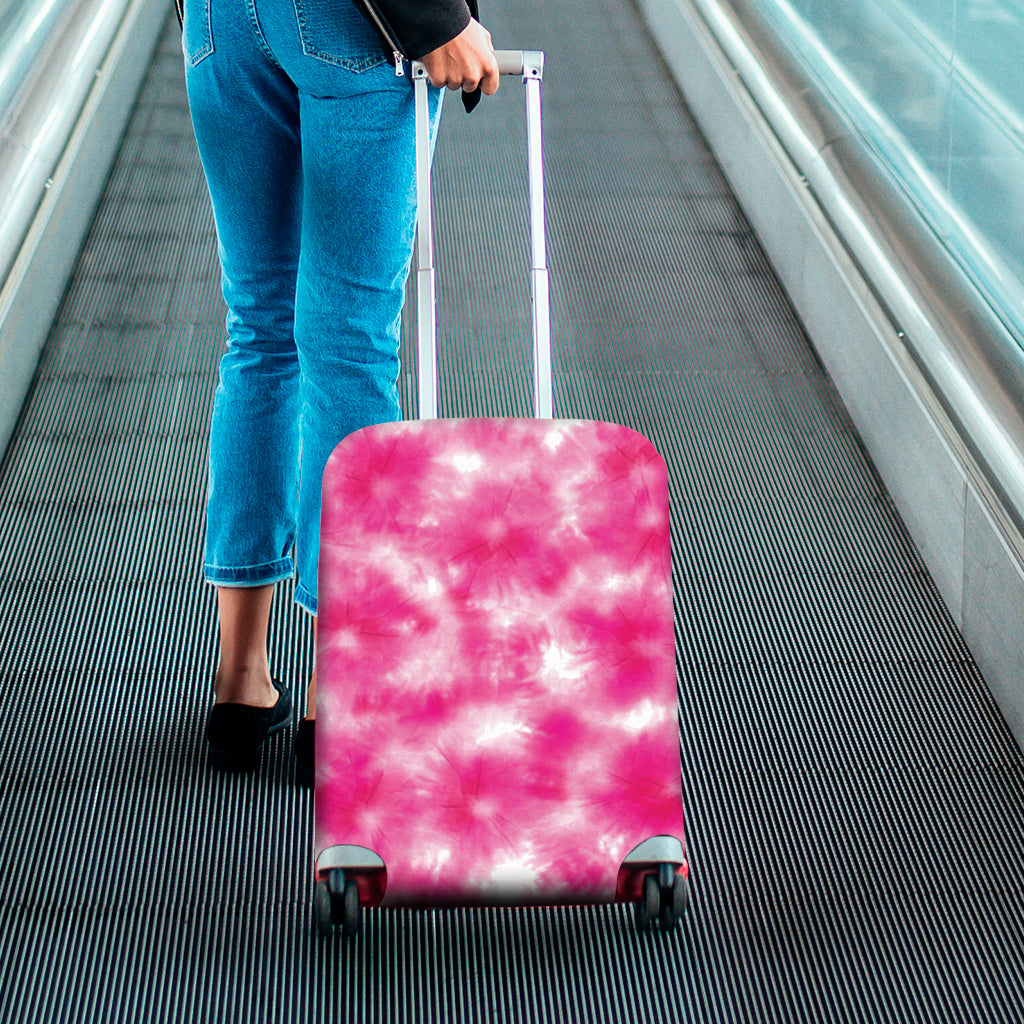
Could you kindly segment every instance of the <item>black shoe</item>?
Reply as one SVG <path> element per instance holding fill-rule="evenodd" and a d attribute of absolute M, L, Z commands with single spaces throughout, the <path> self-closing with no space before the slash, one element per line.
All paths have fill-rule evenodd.
<path fill-rule="evenodd" d="M 215 704 L 210 712 L 207 727 L 211 766 L 225 770 L 239 770 L 253 767 L 258 763 L 260 750 L 266 738 L 285 727 L 291 717 L 292 705 L 290 694 L 278 680 L 271 680 L 279 695 L 275 705 L 265 708 L 236 703 Z"/>
<path fill-rule="evenodd" d="M 296 763 L 296 779 L 299 784 L 308 788 L 312 788 L 314 784 L 315 770 L 315 720 L 304 718 L 300 723 L 295 737 L 294 748 Z"/>

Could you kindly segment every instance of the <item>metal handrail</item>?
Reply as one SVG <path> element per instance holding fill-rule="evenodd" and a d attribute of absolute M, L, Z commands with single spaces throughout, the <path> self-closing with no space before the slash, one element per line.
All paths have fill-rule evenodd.
<path fill-rule="evenodd" d="M 33 77 L 33 70 L 37 67 L 45 49 L 59 30 L 71 7 L 69 0 L 12 0 L 0 13 L 0 121 L 0 125 L 7 122 L 27 84 Z"/>
<path fill-rule="evenodd" d="M 7 104 L 0 112 L 0 241 L 0 280 L 6 281 L 36 212 L 46 194 L 56 168 L 131 0 L 51 0 L 43 5 L 24 3 L 14 14 L 4 38 L 4 49 L 0 54 L 0 100 Z"/>
<path fill-rule="evenodd" d="M 810 75 L 797 54 L 792 54 L 750 0 L 690 0 L 728 59 L 821 208 L 868 281 L 895 326 L 891 347 L 905 349 L 924 375 L 957 430 L 956 448 L 971 453 L 971 462 L 998 499 L 1003 515 L 1013 522 L 1018 540 L 1024 537 L 1024 354 L 1013 334 L 910 200 L 860 133 Z"/>
<path fill-rule="evenodd" d="M 80 247 L 154 47 L 168 20 L 167 0 L 0 0 L 0 248 L 0 452 L 11 436 Z"/>

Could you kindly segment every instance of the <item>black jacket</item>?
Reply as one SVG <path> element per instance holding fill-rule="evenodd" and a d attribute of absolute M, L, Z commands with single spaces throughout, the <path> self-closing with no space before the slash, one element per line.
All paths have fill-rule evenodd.
<path fill-rule="evenodd" d="M 357 6 L 375 25 L 384 37 L 389 49 L 398 51 L 409 60 L 417 60 L 453 39 L 465 29 L 472 17 L 477 17 L 476 0 L 353 0 Z"/>

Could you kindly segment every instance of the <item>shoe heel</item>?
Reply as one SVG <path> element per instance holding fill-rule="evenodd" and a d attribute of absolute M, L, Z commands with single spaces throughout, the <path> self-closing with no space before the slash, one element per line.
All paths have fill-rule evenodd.
<path fill-rule="evenodd" d="M 217 770 L 232 771 L 250 770 L 259 766 L 261 749 L 268 738 L 285 728 L 290 720 L 292 708 L 290 694 L 279 681 L 272 681 L 280 696 L 275 705 L 268 708 L 231 703 L 215 704 L 209 714 L 206 731 L 210 766 Z"/>
<path fill-rule="evenodd" d="M 254 751 L 237 751 L 215 750 L 211 748 L 209 752 L 209 764 L 214 770 L 226 772 L 244 772 L 253 770 L 259 766 L 261 751 L 258 749 Z"/>
<path fill-rule="evenodd" d="M 315 781 L 315 720 L 304 719 L 300 723 L 294 740 L 295 766 L 295 776 L 298 784 L 306 788 L 313 788 Z"/>

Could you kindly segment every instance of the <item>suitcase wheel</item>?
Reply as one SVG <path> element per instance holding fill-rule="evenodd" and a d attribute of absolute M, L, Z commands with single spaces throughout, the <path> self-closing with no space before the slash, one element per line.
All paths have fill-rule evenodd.
<path fill-rule="evenodd" d="M 354 877 L 346 878 L 343 870 L 333 869 L 315 883 L 313 906 L 317 930 L 320 935 L 326 937 L 332 935 L 337 925 L 341 926 L 342 934 L 348 937 L 355 937 L 360 930 L 361 920 L 361 911 L 358 885 Z"/>
<path fill-rule="evenodd" d="M 331 893 L 327 882 L 322 879 L 315 882 L 313 903 L 314 915 L 317 931 L 320 936 L 325 937 L 332 935 L 334 928 Z"/>
<path fill-rule="evenodd" d="M 677 874 L 670 889 L 662 891 L 662 903 L 660 911 L 660 923 L 663 931 L 669 931 L 674 930 L 677 924 L 690 907 L 690 887 L 688 878 L 681 874 Z"/>
<path fill-rule="evenodd" d="M 689 880 L 671 864 L 661 864 L 657 874 L 649 873 L 644 877 L 641 897 L 636 906 L 637 928 L 643 932 L 652 930 L 656 921 L 660 924 L 661 930 L 666 932 L 674 930 L 679 920 L 689 909 L 691 897 Z"/>
<path fill-rule="evenodd" d="M 659 916 L 661 895 L 657 877 L 653 874 L 648 874 L 644 877 L 641 898 L 636 905 L 637 915 L 637 926 L 640 931 L 648 931 L 652 929 L 655 921 Z"/>

